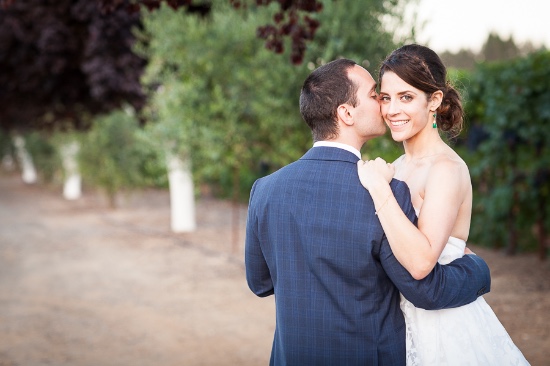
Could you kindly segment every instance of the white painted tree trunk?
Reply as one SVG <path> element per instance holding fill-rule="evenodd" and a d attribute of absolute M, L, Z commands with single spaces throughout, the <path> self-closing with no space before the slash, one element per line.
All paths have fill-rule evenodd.
<path fill-rule="evenodd" d="M 80 198 L 82 194 L 81 191 L 81 177 L 78 165 L 77 156 L 79 149 L 79 144 L 75 140 L 62 146 L 60 150 L 62 162 L 65 174 L 65 179 L 63 189 L 63 195 L 66 200 L 75 200 Z"/>
<path fill-rule="evenodd" d="M 20 135 L 16 135 L 12 138 L 16 149 L 16 153 L 22 170 L 22 178 L 23 182 L 28 184 L 32 184 L 36 183 L 37 179 L 37 175 L 35 167 L 31 156 L 28 152 L 25 146 L 25 140 Z"/>
<path fill-rule="evenodd" d="M 12 155 L 10 152 L 6 152 L 3 157 L 2 160 L 2 166 L 3 170 L 10 172 L 14 171 L 15 169 L 15 163 Z"/>
<path fill-rule="evenodd" d="M 193 186 L 192 175 L 189 161 L 184 161 L 176 156 L 167 154 L 167 162 L 169 182 L 171 213 L 171 228 L 173 232 L 190 232 L 196 229 L 194 187 Z"/>

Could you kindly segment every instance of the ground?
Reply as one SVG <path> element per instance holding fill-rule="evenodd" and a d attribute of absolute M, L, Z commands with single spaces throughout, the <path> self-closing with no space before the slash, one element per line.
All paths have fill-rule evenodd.
<path fill-rule="evenodd" d="M 110 210 L 101 195 L 85 190 L 83 198 L 74 202 L 64 200 L 58 187 L 23 184 L 17 175 L 2 173 L 0 180 L 0 365 L 91 365 L 193 365 L 268 365 L 274 326 L 274 298 L 256 298 L 248 289 L 244 278 L 243 247 L 246 206 L 240 205 L 235 216 L 231 203 L 203 197 L 197 201 L 197 232 L 184 234 L 172 234 L 169 228 L 169 197 L 166 191 L 143 191 L 121 198 L 118 209 Z M 472 249 L 487 261 L 492 271 L 492 290 L 485 298 L 532 365 L 550 365 L 550 263 L 539 261 L 532 253 L 509 257 L 501 253 L 472 245 Z"/>

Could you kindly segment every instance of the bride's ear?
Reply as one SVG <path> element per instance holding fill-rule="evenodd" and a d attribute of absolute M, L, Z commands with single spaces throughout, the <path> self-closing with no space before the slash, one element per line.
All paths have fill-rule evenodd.
<path fill-rule="evenodd" d="M 351 112 L 350 105 L 346 104 L 342 104 L 338 106 L 337 111 L 337 115 L 339 120 L 340 120 L 347 125 L 353 125 L 353 118 Z"/>
<path fill-rule="evenodd" d="M 430 110 L 435 111 L 441 105 L 443 97 L 443 92 L 439 90 L 435 91 L 437 92 L 432 93 L 430 100 L 429 99 Z"/>

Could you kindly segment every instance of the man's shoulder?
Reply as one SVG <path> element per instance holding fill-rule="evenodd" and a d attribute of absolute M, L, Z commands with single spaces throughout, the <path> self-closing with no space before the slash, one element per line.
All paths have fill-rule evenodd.
<path fill-rule="evenodd" d="M 276 184 L 282 179 L 286 179 L 288 177 L 293 175 L 292 171 L 296 169 L 297 164 L 299 164 L 301 160 L 297 160 L 286 165 L 280 168 L 269 174 L 259 178 L 254 182 L 253 188 L 263 187 L 270 186 Z"/>
<path fill-rule="evenodd" d="M 294 169 L 295 169 L 296 165 L 300 164 L 300 160 L 296 160 L 276 170 L 265 176 L 258 179 L 259 180 L 264 181 L 268 181 L 272 180 L 277 179 L 288 174 Z"/>

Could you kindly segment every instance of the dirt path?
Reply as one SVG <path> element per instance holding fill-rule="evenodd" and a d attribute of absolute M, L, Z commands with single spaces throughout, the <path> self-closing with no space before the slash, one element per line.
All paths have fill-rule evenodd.
<path fill-rule="evenodd" d="M 199 229 L 193 234 L 170 234 L 167 192 L 149 191 L 133 195 L 125 200 L 117 210 L 108 210 L 102 198 L 87 192 L 84 198 L 76 202 L 64 201 L 57 190 L 41 186 L 24 186 L 16 175 L 0 175 L 0 365 L 95 365 L 268 365 L 274 323 L 274 299 L 257 299 L 245 286 L 242 245 L 233 254 L 231 248 L 231 207 L 227 202 L 205 199 L 198 201 L 197 212 Z M 550 263 L 539 263 L 534 256 L 506 257 L 498 253 L 473 247 L 475 251 L 487 260 L 492 270 L 493 290 L 486 298 L 532 365 L 550 365 Z M 244 240 L 245 206 L 240 208 L 240 241 Z"/>

